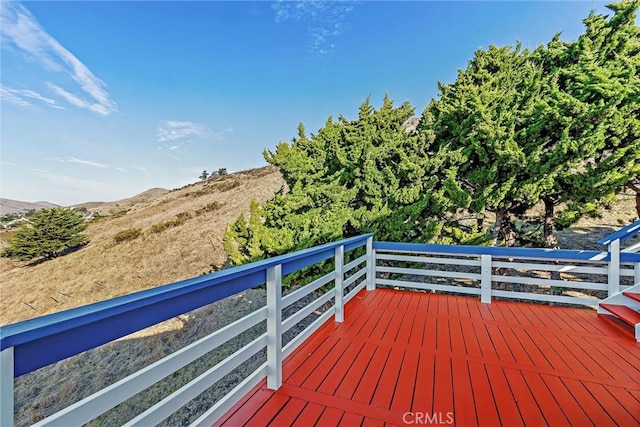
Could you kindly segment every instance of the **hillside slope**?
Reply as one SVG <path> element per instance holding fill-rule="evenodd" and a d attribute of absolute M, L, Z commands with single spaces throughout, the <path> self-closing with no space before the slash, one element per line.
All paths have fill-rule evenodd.
<path fill-rule="evenodd" d="M 248 212 L 250 201 L 254 199 L 263 202 L 271 198 L 285 184 L 276 168 L 268 166 L 262 168 L 236 173 L 193 184 L 170 192 L 162 191 L 145 192 L 146 197 L 137 197 L 108 205 L 98 204 L 93 207 L 101 212 L 113 214 L 90 223 L 86 232 L 90 239 L 90 244 L 78 251 L 59 258 L 32 266 L 0 258 L 0 324 L 11 323 L 208 273 L 221 268 L 226 259 L 222 244 L 222 238 L 226 227 L 242 213 Z M 113 236 L 128 229 L 141 229 L 141 235 L 137 239 L 116 243 Z M 175 220 L 180 216 L 185 222 L 174 226 L 162 225 Z M 2 232 L 0 240 L 8 237 Z"/>
<path fill-rule="evenodd" d="M 42 201 L 40 202 L 27 202 L 3 198 L 0 198 L 0 215 L 3 215 L 17 213 L 23 213 L 27 212 L 31 210 L 37 210 L 45 208 L 53 208 L 59 206 L 52 203 Z"/>
<path fill-rule="evenodd" d="M 90 244 L 77 252 L 33 266 L 0 258 L 0 324 L 7 324 L 169 283 L 219 270 L 227 259 L 221 242 L 226 227 L 242 213 L 248 213 L 250 201 L 254 199 L 263 202 L 271 198 L 285 184 L 280 174 L 272 165 L 261 168 L 232 174 L 197 183 L 175 190 L 153 189 L 132 198 L 110 203 L 84 204 L 80 206 L 109 215 L 90 223 L 87 233 L 91 240 Z M 599 218 L 583 218 L 572 227 L 557 233 L 561 248 L 604 250 L 595 241 L 636 219 L 633 194 L 627 192 L 620 195 L 618 203 Z M 117 233 L 132 229 L 141 229 L 141 236 L 133 240 L 116 243 L 114 237 Z M 180 218 L 185 222 L 174 226 L 165 224 Z M 0 232 L 0 243 L 7 238 L 7 232 Z"/>
<path fill-rule="evenodd" d="M 99 213 L 101 215 L 112 215 L 123 210 L 127 210 L 139 205 L 144 205 L 145 203 L 149 203 L 171 191 L 163 188 L 162 188 L 153 188 L 129 198 L 120 200 L 113 202 L 88 202 L 73 206 L 74 207 L 80 209 L 84 208 L 91 211 Z"/>

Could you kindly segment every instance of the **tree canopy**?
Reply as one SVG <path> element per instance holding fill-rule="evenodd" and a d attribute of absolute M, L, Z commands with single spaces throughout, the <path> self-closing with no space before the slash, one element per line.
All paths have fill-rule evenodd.
<path fill-rule="evenodd" d="M 82 215 L 72 209 L 66 208 L 40 209 L 30 217 L 9 240 L 9 245 L 2 251 L 1 256 L 19 260 L 30 260 L 40 258 L 53 258 L 61 254 L 65 251 L 87 243 L 88 239 L 82 232 L 86 229 L 87 225 Z"/>
<path fill-rule="evenodd" d="M 488 242 L 510 245 L 517 244 L 516 221 L 532 220 L 523 216 L 535 205 L 544 202 L 544 213 L 533 221 L 543 225 L 546 246 L 554 246 L 554 221 L 567 225 L 624 186 L 636 185 L 640 172 L 640 33 L 635 21 L 640 0 L 611 4 L 612 17 L 592 13 L 584 20 L 585 32 L 574 42 L 562 42 L 557 34 L 547 45 L 530 50 L 517 45 L 477 50 L 465 69 L 459 71 L 455 82 L 439 85 L 439 96 L 427 104 L 415 128 L 414 108 L 406 102 L 397 107 L 387 95 L 378 110 L 367 100 L 361 104 L 357 119 L 329 118 L 322 129 L 308 136 L 302 124 L 291 143 L 280 143 L 274 152 L 265 151 L 265 160 L 279 168 L 288 186 L 263 206 L 253 203 L 248 221 L 241 217 L 228 230 L 224 245 L 233 262 L 240 263 L 365 232 L 373 232 L 378 240 L 475 243 Z M 495 214 L 495 222 L 486 220 L 487 213 Z"/>

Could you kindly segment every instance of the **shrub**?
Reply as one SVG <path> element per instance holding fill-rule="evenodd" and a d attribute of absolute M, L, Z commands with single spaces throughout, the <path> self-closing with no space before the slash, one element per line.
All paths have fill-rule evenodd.
<path fill-rule="evenodd" d="M 142 230 L 138 228 L 134 228 L 136 229 L 127 229 L 120 232 L 115 235 L 114 238 L 115 242 L 118 243 L 134 240 L 138 238 L 142 233 Z"/>
<path fill-rule="evenodd" d="M 230 181 L 226 181 L 216 185 L 216 188 L 221 192 L 225 192 L 230 190 L 236 188 L 241 185 L 240 181 L 236 180 L 232 180 Z"/>
<path fill-rule="evenodd" d="M 178 226 L 183 224 L 193 216 L 188 212 L 182 212 L 177 214 L 175 219 L 168 221 L 160 223 L 154 224 L 151 228 L 151 232 L 155 233 L 159 233 L 169 228 Z"/>
<path fill-rule="evenodd" d="M 198 216 L 201 215 L 207 212 L 211 212 L 217 210 L 221 208 L 225 205 L 225 203 L 221 203 L 216 201 L 209 203 L 201 208 L 197 209 L 194 213 Z"/>
<path fill-rule="evenodd" d="M 128 211 L 126 210 L 122 210 L 117 212 L 112 215 L 112 218 L 119 218 L 127 214 Z"/>

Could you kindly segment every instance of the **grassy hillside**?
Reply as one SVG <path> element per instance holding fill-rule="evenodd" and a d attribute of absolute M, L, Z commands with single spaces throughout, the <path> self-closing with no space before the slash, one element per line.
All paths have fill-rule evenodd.
<path fill-rule="evenodd" d="M 285 184 L 275 167 L 267 167 L 236 173 L 189 185 L 173 191 L 153 189 L 132 198 L 110 203 L 89 203 L 80 206 L 102 213 L 102 217 L 90 224 L 87 233 L 91 240 L 89 245 L 78 251 L 56 259 L 32 266 L 0 258 L 0 278 L 2 297 L 0 301 L 0 324 L 7 324 L 208 273 L 220 269 L 226 261 L 222 240 L 225 228 L 243 212 L 248 212 L 249 202 L 254 198 L 261 202 L 269 199 Z M 572 227 L 557 234 L 562 248 L 600 249 L 596 243 L 599 238 L 627 224 L 636 218 L 633 195 L 629 192 L 619 195 L 619 202 L 599 218 L 584 218 Z M 0 242 L 6 240 L 8 232 L 0 232 Z M 115 237 L 123 232 L 124 239 L 117 244 Z M 141 235 L 128 241 L 127 234 L 135 236 L 136 229 Z"/>
<path fill-rule="evenodd" d="M 86 232 L 92 242 L 77 252 L 33 266 L 0 258 L 0 278 L 2 297 L 0 301 L 1 324 L 7 324 L 204 274 L 221 268 L 226 259 L 221 240 L 226 226 L 237 218 L 240 213 L 247 212 L 251 198 L 263 202 L 272 197 L 284 184 L 279 173 L 273 166 L 236 173 L 193 184 L 170 192 L 160 189 L 151 190 L 133 198 L 111 203 L 89 204 L 83 207 L 98 210 L 103 216 L 90 224 Z M 139 237 L 117 243 L 114 238 L 118 233 L 140 229 Z M 0 236 L 0 241 L 5 241 L 9 233 L 3 232 Z"/>
<path fill-rule="evenodd" d="M 221 242 L 225 227 L 241 213 L 247 212 L 251 198 L 261 201 L 269 200 L 284 183 L 275 168 L 266 167 L 217 178 L 171 191 L 154 189 L 132 198 L 112 203 L 84 204 L 87 209 L 100 211 L 103 217 L 91 223 L 87 231 L 92 241 L 87 247 L 63 257 L 32 266 L 0 259 L 2 295 L 0 306 L 3 324 L 10 323 L 202 274 L 221 268 L 226 259 Z M 16 403 L 17 425 L 29 425 L 138 370 L 264 305 L 265 293 L 263 289 L 253 289 L 162 323 L 18 378 L 16 382 Z M 263 332 L 263 323 L 237 339 L 182 369 L 94 421 L 89 425 L 108 425 L 124 423 L 145 408 L 166 396 Z M 561 246 L 566 248 L 599 249 L 596 240 L 636 218 L 632 193 L 621 194 L 617 204 L 598 218 L 584 218 L 573 227 L 558 233 Z M 266 358 L 262 352 L 165 421 L 164 425 L 185 425 L 191 422 Z M 115 236 L 134 229 L 141 230 L 138 237 L 116 243 Z M 304 301 L 289 308 L 295 311 Z M 291 330 L 295 333 L 309 322 Z"/>

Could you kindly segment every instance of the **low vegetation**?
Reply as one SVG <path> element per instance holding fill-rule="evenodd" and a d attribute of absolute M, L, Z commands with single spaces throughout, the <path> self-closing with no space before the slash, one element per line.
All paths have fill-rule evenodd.
<path fill-rule="evenodd" d="M 237 180 L 231 180 L 229 181 L 225 181 L 218 184 L 214 187 L 219 191 L 222 192 L 226 192 L 238 187 L 241 185 L 241 182 Z"/>
<path fill-rule="evenodd" d="M 170 228 L 179 226 L 183 224 L 192 217 L 190 213 L 186 212 L 182 212 L 177 214 L 175 218 L 171 220 L 156 224 L 151 227 L 151 232 L 156 233 L 160 233 Z"/>
<path fill-rule="evenodd" d="M 225 204 L 220 202 L 214 201 L 200 208 L 195 211 L 196 216 L 198 216 L 208 212 L 213 212 L 222 208 Z"/>
<path fill-rule="evenodd" d="M 141 236 L 142 232 L 142 230 L 138 228 L 134 229 L 128 229 L 118 232 L 114 237 L 115 244 L 116 243 L 120 243 L 128 241 L 134 240 Z"/>

